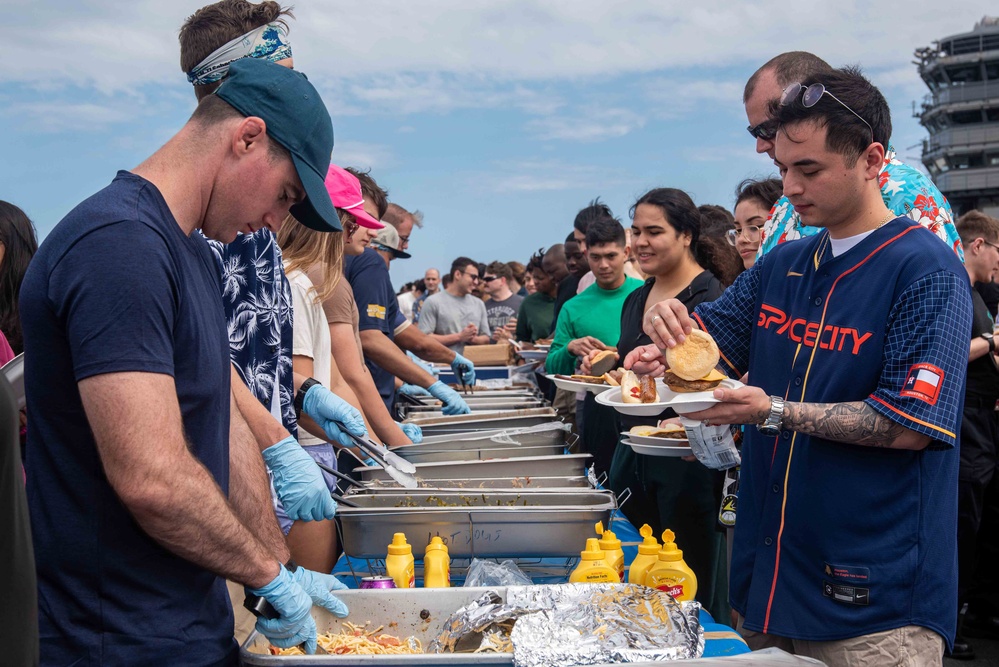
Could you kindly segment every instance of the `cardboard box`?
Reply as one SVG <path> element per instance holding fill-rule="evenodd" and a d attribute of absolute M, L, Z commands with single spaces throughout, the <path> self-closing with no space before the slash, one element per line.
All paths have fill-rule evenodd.
<path fill-rule="evenodd" d="M 498 343 L 500 344 L 480 345 L 466 345 L 464 349 L 463 356 L 468 359 L 477 366 L 506 366 L 514 364 L 514 350 L 512 346 L 507 343 Z"/>

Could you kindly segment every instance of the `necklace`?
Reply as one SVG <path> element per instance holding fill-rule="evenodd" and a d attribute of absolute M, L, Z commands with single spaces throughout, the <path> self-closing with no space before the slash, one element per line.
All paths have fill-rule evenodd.
<path fill-rule="evenodd" d="M 893 211 L 889 210 L 884 218 L 880 222 L 875 229 L 879 229 L 892 220 L 896 217 L 895 213 Z"/>

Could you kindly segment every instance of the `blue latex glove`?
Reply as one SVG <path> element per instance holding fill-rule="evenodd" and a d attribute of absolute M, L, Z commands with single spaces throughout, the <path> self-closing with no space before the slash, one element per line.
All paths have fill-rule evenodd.
<path fill-rule="evenodd" d="M 402 394 L 413 396 L 431 396 L 431 394 L 425 389 L 416 385 L 410 384 L 403 384 L 397 391 Z"/>
<path fill-rule="evenodd" d="M 367 467 L 379 467 L 379 464 L 372 458 L 368 457 L 368 458 L 364 460 L 363 465 Z"/>
<path fill-rule="evenodd" d="M 258 589 L 247 589 L 251 593 L 265 598 L 280 615 L 279 619 L 267 619 L 259 616 L 256 622 L 257 631 L 266 636 L 271 643 L 281 648 L 290 648 L 304 643 L 304 650 L 310 654 L 315 654 L 317 643 L 317 630 L 315 622 L 311 615 L 312 601 L 309 594 L 293 579 L 293 575 L 282 565 L 279 574 L 268 584 Z"/>
<path fill-rule="evenodd" d="M 446 415 L 454 415 L 467 414 L 471 412 L 469 407 L 459 394 L 441 381 L 437 381 L 428 388 L 429 393 L 443 403 L 443 413 Z"/>
<path fill-rule="evenodd" d="M 424 361 L 412 353 L 407 351 L 407 354 L 413 362 L 425 370 L 436 379 L 440 373 L 439 369 L 431 363 Z"/>
<path fill-rule="evenodd" d="M 397 423 L 398 425 L 407 437 L 411 440 L 413 444 L 419 444 L 423 439 L 422 430 L 418 425 L 410 423 Z"/>
<path fill-rule="evenodd" d="M 465 358 L 461 355 L 456 353 L 455 359 L 451 363 L 452 370 L 459 381 L 469 385 L 475 385 L 475 368 L 473 363 Z M 468 368 L 464 373 L 460 369 L 461 365 Z"/>
<path fill-rule="evenodd" d="M 311 597 L 313 604 L 323 607 L 342 619 L 348 615 L 348 609 L 346 604 L 331 594 L 332 590 L 345 590 L 349 588 L 332 575 L 324 574 L 301 567 L 298 567 L 295 572 L 291 573 L 292 579 Z"/>
<path fill-rule="evenodd" d="M 324 386 L 318 384 L 311 387 L 306 394 L 303 403 L 303 411 L 317 423 L 325 432 L 329 438 L 346 447 L 351 447 L 354 443 L 334 422 L 338 421 L 344 424 L 349 432 L 359 437 L 367 437 L 367 430 L 360 412 L 348 403 L 334 394 Z"/>
<path fill-rule="evenodd" d="M 274 487 L 288 517 L 294 520 L 315 521 L 334 518 L 337 505 L 331 496 L 320 469 L 312 458 L 293 437 L 290 436 L 263 451 L 262 456 L 272 475 Z"/>

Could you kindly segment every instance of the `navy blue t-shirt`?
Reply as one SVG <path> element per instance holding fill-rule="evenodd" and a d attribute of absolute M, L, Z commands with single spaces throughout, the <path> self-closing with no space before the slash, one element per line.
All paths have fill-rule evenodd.
<path fill-rule="evenodd" d="M 225 493 L 228 487 L 229 353 L 218 275 L 210 250 L 200 234 L 185 237 L 155 185 L 128 172 L 119 172 L 113 183 L 76 207 L 49 234 L 31 263 L 22 287 L 20 303 L 25 342 L 27 411 L 31 414 L 26 459 L 28 497 L 36 550 L 42 665 L 162 664 L 211 665 L 234 663 L 237 657 L 232 632 L 232 612 L 223 580 L 163 548 L 141 529 L 107 481 L 76 383 L 95 375 L 125 372 L 163 373 L 174 378 L 190 452 L 202 462 Z M 151 439 L 137 445 L 157 447 Z"/>
<path fill-rule="evenodd" d="M 373 249 L 367 248 L 361 255 L 345 257 L 344 275 L 353 290 L 359 313 L 359 331 L 374 330 L 381 331 L 391 339 L 394 339 L 394 333 L 404 320 L 398 308 L 398 303 L 387 266 L 381 256 Z M 387 408 L 391 411 L 394 400 L 395 384 L 395 376 L 374 363 L 365 354 L 365 362 L 369 369 L 375 384 Z"/>

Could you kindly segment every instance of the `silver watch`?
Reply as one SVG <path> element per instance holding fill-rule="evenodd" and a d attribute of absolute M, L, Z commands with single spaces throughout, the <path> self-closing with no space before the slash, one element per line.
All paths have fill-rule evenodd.
<path fill-rule="evenodd" d="M 772 437 L 780 434 L 785 402 L 783 398 L 776 396 L 770 396 L 771 404 L 770 412 L 766 420 L 762 423 L 757 425 L 757 428 L 761 434 Z"/>

